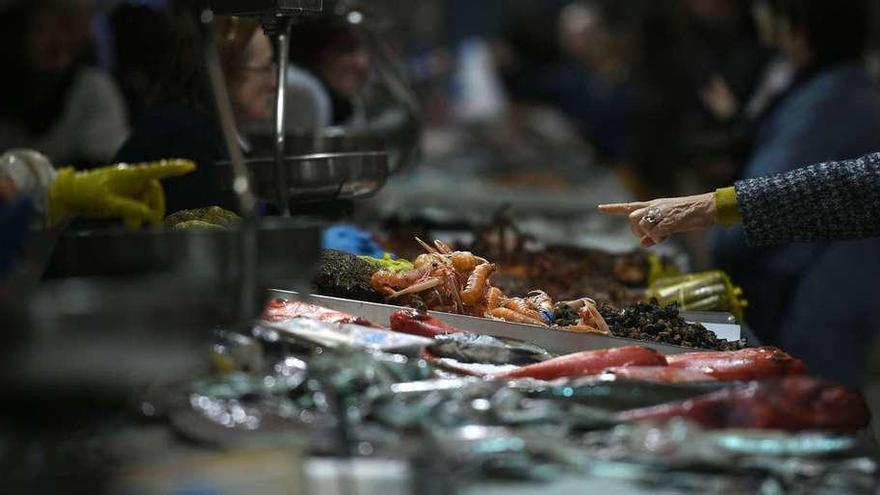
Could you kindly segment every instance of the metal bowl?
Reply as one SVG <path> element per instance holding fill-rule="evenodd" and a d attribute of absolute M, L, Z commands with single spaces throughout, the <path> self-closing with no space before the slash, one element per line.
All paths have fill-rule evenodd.
<path fill-rule="evenodd" d="M 325 127 L 312 132 L 300 131 L 288 131 L 286 135 L 286 147 L 288 155 L 293 156 L 322 154 L 357 153 L 386 151 L 388 144 L 380 135 L 367 129 L 355 129 L 344 127 Z M 268 129 L 260 129 L 249 133 L 250 143 L 256 155 L 271 155 L 274 148 L 275 136 L 270 133 Z"/>
<path fill-rule="evenodd" d="M 376 193 L 385 185 L 389 173 L 387 152 L 351 152 L 349 153 L 326 153 L 286 157 L 284 165 L 287 170 L 289 199 L 290 203 L 303 203 L 343 199 L 348 200 L 368 197 Z M 271 158 L 259 158 L 245 161 L 251 172 L 256 193 L 263 200 L 274 202 L 277 198 L 276 175 L 275 161 Z M 229 168 L 229 162 L 220 162 L 218 166 Z"/>

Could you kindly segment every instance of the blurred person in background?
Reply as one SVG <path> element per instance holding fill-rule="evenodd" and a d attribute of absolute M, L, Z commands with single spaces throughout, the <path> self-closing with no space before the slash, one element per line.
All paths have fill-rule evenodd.
<path fill-rule="evenodd" d="M 92 36 L 91 26 L 92 16 L 91 3 L 87 0 L 30 0 L 17 2 L 0 13 L 0 61 L 4 68 L 4 76 L 0 82 L 0 150 L 23 147 L 35 149 L 47 155 L 57 165 L 93 166 L 108 163 L 129 133 L 124 101 L 116 85 L 109 76 L 89 66 L 87 62 Z"/>
<path fill-rule="evenodd" d="M 729 122 L 720 119 L 707 110 L 701 96 L 718 81 L 722 81 L 730 97 L 737 101 L 744 101 L 751 95 L 771 54 L 771 49 L 760 42 L 747 2 L 736 0 L 686 0 L 681 2 L 682 8 L 681 20 L 682 26 L 680 53 L 687 93 L 686 98 L 680 101 L 683 127 L 680 137 L 675 137 L 682 147 L 686 167 L 678 166 L 678 183 L 662 194 L 672 194 L 708 185 L 719 185 L 730 181 L 740 173 L 748 154 L 733 136 Z"/>
<path fill-rule="evenodd" d="M 197 19 L 198 2 L 180 0 L 172 3 L 169 12 L 169 31 L 155 38 L 157 52 L 164 54 L 163 63 L 154 77 L 148 107 L 135 126 L 131 136 L 116 156 L 118 162 L 140 163 L 170 158 L 182 158 L 194 161 L 199 168 L 193 174 L 168 180 L 165 186 L 168 212 L 211 206 L 217 206 L 236 211 L 237 205 L 227 179 L 214 164 L 228 158 L 205 66 L 203 35 Z M 228 86 L 239 131 L 239 143 L 245 153 L 250 152 L 250 144 L 241 130 L 251 123 L 266 120 L 272 116 L 275 87 L 276 67 L 270 41 L 255 20 L 237 18 L 219 17 L 215 19 L 215 37 L 223 71 Z"/>
<path fill-rule="evenodd" d="M 797 71 L 794 82 L 759 127 L 751 159 L 742 180 L 788 191 L 765 200 L 763 226 L 756 235 L 741 226 L 713 232 L 712 249 L 717 266 L 728 271 L 750 300 L 746 320 L 765 343 L 777 345 L 800 358 L 818 375 L 856 386 L 863 375 L 864 352 L 879 332 L 880 310 L 875 298 L 880 290 L 880 240 L 776 245 L 780 241 L 814 241 L 858 237 L 853 235 L 819 236 L 811 234 L 834 222 L 814 216 L 818 209 L 829 219 L 844 218 L 830 230 L 847 228 L 846 218 L 859 219 L 871 216 L 877 197 L 869 194 L 861 201 L 847 199 L 858 191 L 876 188 L 876 155 L 842 165 L 835 163 L 812 169 L 799 170 L 811 164 L 849 160 L 880 150 L 880 100 L 864 65 L 870 18 L 867 0 L 781 0 L 778 5 L 780 46 Z M 703 202 L 681 201 L 676 211 L 701 212 Z M 748 201 L 755 191 L 740 195 L 739 184 L 733 201 Z M 661 202 L 650 202 L 631 215 L 642 215 Z M 774 219 L 797 219 L 794 228 L 776 223 Z M 681 224 L 678 231 L 710 226 Z M 740 212 L 747 218 L 747 206 L 740 205 Z M 762 182 L 761 177 L 781 177 Z"/>
<path fill-rule="evenodd" d="M 778 0 L 756 0 L 752 2 L 751 12 L 759 40 L 763 46 L 772 51 L 772 55 L 766 64 L 759 80 L 752 93 L 747 99 L 740 101 L 722 76 L 714 75 L 708 85 L 703 88 L 700 97 L 708 109 L 721 121 L 728 122 L 741 118 L 749 122 L 756 122 L 789 86 L 793 82 L 796 66 L 779 50 L 779 35 Z"/>
<path fill-rule="evenodd" d="M 400 65 L 401 52 L 394 12 L 388 10 L 388 2 L 365 2 L 358 0 L 329 0 L 324 3 L 325 15 L 315 18 L 299 19 L 291 30 L 292 44 L 288 71 L 286 129 L 298 138 L 320 134 L 358 136 L 372 141 L 374 146 L 389 153 L 389 170 L 394 173 L 414 162 L 419 153 L 422 123 L 421 105 Z M 322 143 L 316 148 L 315 140 L 308 139 L 293 139 L 289 151 L 306 153 L 329 151 Z M 264 123 L 262 134 L 274 140 Z M 255 140 L 258 148 L 263 149 L 265 145 Z M 329 206 L 323 210 L 331 210 L 336 206 Z"/>
<path fill-rule="evenodd" d="M 708 84 L 701 89 L 700 96 L 703 103 L 718 121 L 728 126 L 731 137 L 732 156 L 738 163 L 747 160 L 753 143 L 755 133 L 765 117 L 774 109 L 776 104 L 794 81 L 796 67 L 792 60 L 784 54 L 779 46 L 780 23 L 778 13 L 779 0 L 756 0 L 752 2 L 751 13 L 761 44 L 772 52 L 763 69 L 757 82 L 747 98 L 739 98 L 721 75 L 714 75 Z"/>
<path fill-rule="evenodd" d="M 535 5 L 513 12 L 503 40 L 510 50 L 508 60 L 501 60 L 505 84 L 512 99 L 517 102 L 542 104 L 552 106 L 574 122 L 583 136 L 597 151 L 602 161 L 616 163 L 627 159 L 630 151 L 632 90 L 628 54 L 630 41 L 628 16 L 631 12 L 630 6 L 611 1 L 584 0 L 575 2 L 566 2 L 555 8 L 541 4 L 540 12 L 535 12 Z"/>
<path fill-rule="evenodd" d="M 567 55 L 577 62 L 582 71 L 580 75 L 581 88 L 572 88 L 574 93 L 565 97 L 565 107 L 580 124 L 582 131 L 607 161 L 620 162 L 631 158 L 633 86 L 630 66 L 632 45 L 631 24 L 632 5 L 611 0 L 582 0 L 571 4 L 562 11 L 560 22 L 562 48 Z"/>
<path fill-rule="evenodd" d="M 315 116 L 318 127 L 354 125 L 363 124 L 366 118 L 362 96 L 370 77 L 372 64 L 370 53 L 354 28 L 343 19 L 327 18 L 304 22 L 293 26 L 291 37 L 296 40 L 291 49 L 291 61 L 294 66 L 292 84 L 310 86 L 317 99 Z"/>

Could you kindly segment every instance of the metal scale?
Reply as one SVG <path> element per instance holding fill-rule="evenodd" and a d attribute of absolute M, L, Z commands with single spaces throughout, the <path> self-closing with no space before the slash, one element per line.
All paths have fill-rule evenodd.
<path fill-rule="evenodd" d="M 278 63 L 273 147 L 275 156 L 245 161 L 227 131 L 235 128 L 229 121 L 231 112 L 224 123 L 227 133 L 231 161 L 220 166 L 231 166 L 238 182 L 245 170 L 249 173 L 256 193 L 262 199 L 270 199 L 277 205 L 282 216 L 290 215 L 290 203 L 360 198 L 373 194 L 384 186 L 389 171 L 387 152 L 368 150 L 340 153 L 327 153 L 293 156 L 287 155 L 286 140 L 285 115 L 291 27 L 296 18 L 321 15 L 324 9 L 324 0 L 210 0 L 210 12 L 203 16 L 203 21 L 209 21 L 212 15 L 225 15 L 255 17 L 260 19 L 266 34 L 274 41 Z"/>

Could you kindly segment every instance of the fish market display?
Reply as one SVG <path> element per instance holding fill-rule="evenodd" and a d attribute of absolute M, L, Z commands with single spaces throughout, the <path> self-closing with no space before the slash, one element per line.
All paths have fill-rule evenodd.
<path fill-rule="evenodd" d="M 557 301 L 544 290 L 527 289 L 525 297 L 515 297 L 504 291 L 495 284 L 498 265 L 467 251 L 455 251 L 447 244 L 436 240 L 433 246 L 417 239 L 425 252 L 416 257 L 411 269 L 406 261 L 369 260 L 341 253 L 325 252 L 315 283 L 322 294 L 373 302 L 381 301 L 406 307 L 486 318 L 573 332 L 614 336 L 701 349 L 732 350 L 743 348 L 744 343 L 723 340 L 701 325 L 684 321 L 675 306 L 662 307 L 656 303 L 634 305 L 620 309 L 598 304 L 592 297 L 581 297 L 567 301 Z M 402 331 L 413 331 L 417 334 L 430 336 L 449 332 L 444 328 L 427 328 L 402 316 L 394 323 Z"/>
<path fill-rule="evenodd" d="M 804 374 L 807 370 L 801 361 L 776 348 L 766 347 L 762 348 L 750 348 L 737 351 L 719 352 L 690 353 L 674 356 L 669 356 L 667 360 L 670 367 L 704 373 L 722 381 L 745 381 Z"/>
<path fill-rule="evenodd" d="M 525 297 L 510 297 L 491 285 L 491 277 L 497 266 L 469 252 L 455 251 L 443 242 L 435 241 L 434 247 L 418 240 L 427 252 L 417 257 L 412 270 L 399 272 L 386 270 L 377 271 L 371 277 L 371 286 L 389 300 L 432 310 L 548 327 L 559 322 L 569 331 L 609 335 L 610 330 L 598 310 L 595 301 L 585 298 L 557 304 L 543 291 L 532 291 Z"/>
<path fill-rule="evenodd" d="M 666 358 L 658 352 L 644 347 L 624 347 L 612 349 L 593 351 L 587 351 L 563 356 L 521 368 L 515 371 L 504 374 L 498 377 L 503 379 L 530 378 L 545 380 L 551 380 L 568 377 L 578 377 L 598 374 L 607 368 L 618 367 L 643 366 L 666 366 Z"/>
<path fill-rule="evenodd" d="M 531 343 L 464 332 L 438 321 L 425 312 L 401 310 L 390 319 L 391 331 L 349 315 L 306 304 L 275 300 L 266 309 L 267 320 L 254 326 L 249 334 L 235 338 L 228 331 L 218 334 L 225 357 L 261 350 L 261 359 L 228 359 L 218 375 L 190 382 L 171 416 L 172 426 L 192 440 L 221 444 L 252 441 L 261 435 L 272 443 L 288 437 L 307 440 L 310 454 L 333 456 L 369 456 L 418 459 L 458 482 L 496 477 L 549 481 L 564 476 L 629 476 L 660 490 L 681 474 L 693 493 L 722 492 L 779 480 L 785 488 L 821 486 L 831 477 L 838 486 L 876 487 L 877 463 L 870 460 L 876 451 L 856 434 L 867 426 L 868 411 L 860 394 L 808 376 L 798 360 L 774 348 L 667 356 L 643 347 L 608 349 L 556 356 Z"/>
<path fill-rule="evenodd" d="M 788 377 L 724 389 L 705 396 L 676 403 L 665 404 L 621 413 L 618 418 L 628 421 L 646 421 L 664 423 L 676 418 L 684 418 L 705 427 L 714 428 L 737 428 L 776 429 L 789 431 L 822 430 L 841 432 L 853 432 L 866 427 L 869 420 L 869 413 L 863 398 L 858 394 L 841 387 L 833 386 L 816 379 L 807 377 Z"/>
<path fill-rule="evenodd" d="M 622 253 L 612 253 L 604 250 L 570 246 L 546 245 L 523 233 L 517 228 L 515 220 L 501 211 L 490 226 L 473 228 L 473 242 L 459 244 L 460 249 L 477 253 L 495 262 L 498 269 L 493 279 L 493 284 L 508 294 L 526 294 L 534 288 L 541 288 L 555 300 L 563 301 L 576 299 L 586 294 L 601 303 L 608 303 L 621 307 L 644 301 L 646 289 L 657 276 L 678 274 L 669 261 L 644 250 Z M 384 244 L 388 250 L 406 257 L 414 257 L 420 254 L 412 249 L 412 235 L 416 234 L 423 238 L 431 237 L 432 232 L 421 223 L 411 224 L 385 224 Z"/>
<path fill-rule="evenodd" d="M 733 350 L 742 348 L 745 343 L 725 341 L 701 325 L 684 321 L 675 306 L 661 307 L 658 303 L 638 304 L 620 309 L 598 304 L 594 298 L 582 297 L 566 301 L 557 301 L 546 291 L 527 288 L 525 297 L 514 297 L 497 286 L 499 266 L 468 251 L 456 251 L 443 242 L 435 241 L 433 246 L 417 239 L 425 252 L 417 256 L 411 265 L 402 260 L 372 260 L 330 251 L 326 252 L 314 281 L 321 294 L 372 302 L 383 302 L 419 309 L 466 315 L 563 330 L 570 332 L 600 334 L 702 349 Z M 446 333 L 445 329 L 429 329 L 427 335 Z"/>

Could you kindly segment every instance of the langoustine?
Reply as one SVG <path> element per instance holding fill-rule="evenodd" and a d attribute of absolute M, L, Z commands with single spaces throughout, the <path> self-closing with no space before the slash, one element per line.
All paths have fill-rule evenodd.
<path fill-rule="evenodd" d="M 519 313 L 514 310 L 504 307 L 500 307 L 489 311 L 486 316 L 513 323 L 529 324 L 539 326 L 547 326 L 542 320 L 533 318 L 527 315 Z"/>
<path fill-rule="evenodd" d="M 466 286 L 461 292 L 461 298 L 464 304 L 471 306 L 477 305 L 484 296 L 489 286 L 488 282 L 489 278 L 496 268 L 494 264 L 485 263 L 477 266 L 469 276 Z"/>
<path fill-rule="evenodd" d="M 508 297 L 499 289 L 491 285 L 491 278 L 497 267 L 485 259 L 466 251 L 454 251 L 449 245 L 436 240 L 432 246 L 418 238 L 415 239 L 426 251 L 415 259 L 413 270 L 402 273 L 378 272 L 372 275 L 372 286 L 390 300 L 398 300 L 406 296 L 417 296 L 427 309 L 438 311 L 446 311 L 478 317 L 487 317 L 510 322 L 537 325 L 545 327 L 555 325 L 555 304 L 544 291 L 532 291 L 525 298 Z M 609 328 L 591 299 L 586 298 L 568 303 L 573 313 L 577 315 L 574 319 L 566 319 L 564 329 L 581 333 L 610 334 Z"/>
<path fill-rule="evenodd" d="M 405 272 L 398 273 L 382 270 L 373 273 L 371 280 L 372 287 L 377 291 L 388 297 L 392 297 L 401 295 L 398 291 L 411 288 L 417 284 L 424 282 L 437 267 L 435 264 L 429 263 Z M 427 286 L 421 290 L 428 290 Z"/>

